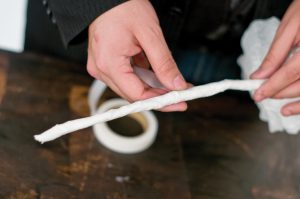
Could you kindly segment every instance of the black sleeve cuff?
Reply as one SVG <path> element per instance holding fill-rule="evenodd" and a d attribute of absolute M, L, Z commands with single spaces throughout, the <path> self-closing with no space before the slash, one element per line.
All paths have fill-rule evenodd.
<path fill-rule="evenodd" d="M 63 42 L 66 47 L 71 44 L 78 43 L 87 38 L 87 29 L 90 24 L 95 19 L 103 13 L 108 10 L 126 1 L 127 0 L 62 0 L 49 0 L 49 7 L 52 12 L 59 30 Z"/>

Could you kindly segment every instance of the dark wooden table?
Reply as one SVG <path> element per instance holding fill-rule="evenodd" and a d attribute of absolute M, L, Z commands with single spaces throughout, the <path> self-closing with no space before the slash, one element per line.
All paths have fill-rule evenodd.
<path fill-rule="evenodd" d="M 85 71 L 84 67 L 43 56 L 31 54 L 12 54 L 0 52 L 0 198 L 53 198 L 148 199 L 197 199 L 295 199 L 300 198 L 300 135 L 288 135 L 284 133 L 269 134 L 266 123 L 259 121 L 257 109 L 246 93 L 227 93 L 213 97 L 189 102 L 190 109 L 184 113 L 156 113 L 160 124 L 158 137 L 152 147 L 143 153 L 132 155 L 120 155 L 106 149 L 97 142 L 90 128 L 42 145 L 33 140 L 33 135 L 41 132 L 57 123 L 88 115 L 86 100 L 87 91 L 92 80 Z M 117 176 L 130 177 L 122 183 L 116 180 Z M 106 92 L 104 99 L 114 96 L 113 92 Z"/>

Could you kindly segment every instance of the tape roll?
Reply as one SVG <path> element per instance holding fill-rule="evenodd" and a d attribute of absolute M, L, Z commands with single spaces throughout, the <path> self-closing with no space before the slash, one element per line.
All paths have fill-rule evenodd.
<path fill-rule="evenodd" d="M 129 115 L 129 116 L 136 120 L 143 126 L 144 132 L 137 136 L 133 137 L 129 137 L 121 135 L 111 130 L 107 123 L 99 123 L 93 126 L 94 133 L 98 141 L 103 145 L 111 150 L 119 153 L 123 153 L 128 154 L 137 153 L 143 151 L 152 145 L 156 137 L 158 128 L 158 123 L 156 118 L 152 112 L 148 111 L 138 113 Z M 101 113 L 105 112 L 110 109 L 120 107 L 129 103 L 125 100 L 119 99 L 112 99 L 105 102 L 101 105 L 97 111 L 97 113 Z"/>
<path fill-rule="evenodd" d="M 93 126 L 93 129 L 95 136 L 100 143 L 112 151 L 125 154 L 129 154 L 141 152 L 145 150 L 151 146 L 155 139 L 157 134 L 158 128 L 158 122 L 153 112 L 149 111 L 143 111 L 143 112 L 132 114 L 128 116 L 134 119 L 140 123 L 144 130 L 144 132 L 134 137 L 130 137 L 121 135 L 114 131 L 105 123 L 99 123 Z M 88 101 L 92 116 L 93 115 L 105 112 L 110 109 L 114 108 L 118 108 L 124 105 L 128 105 L 129 103 L 123 99 L 117 98 L 108 100 L 101 104 L 98 109 L 97 106 L 99 100 L 103 94 L 106 89 L 106 85 L 102 82 L 98 80 L 95 80 L 92 85 L 89 92 Z M 146 70 L 138 67 L 134 67 L 135 71 L 142 80 L 153 87 L 162 87 L 162 85 L 158 83 L 159 81 L 152 75 Z"/>

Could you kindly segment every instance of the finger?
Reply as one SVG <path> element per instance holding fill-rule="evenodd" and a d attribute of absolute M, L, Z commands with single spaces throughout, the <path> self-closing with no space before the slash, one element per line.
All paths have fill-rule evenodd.
<path fill-rule="evenodd" d="M 286 105 L 281 109 L 281 113 L 285 116 L 291 116 L 293 115 L 300 114 L 300 101 L 295 102 L 291 103 L 290 103 Z"/>
<path fill-rule="evenodd" d="M 106 85 L 118 95 L 122 98 L 126 100 L 128 100 L 128 96 L 124 93 L 115 85 L 113 81 L 109 80 L 111 79 L 105 75 L 103 75 L 102 78 Z"/>
<path fill-rule="evenodd" d="M 274 96 L 274 98 L 279 99 L 290 98 L 299 97 L 300 95 L 300 80 L 297 80 L 297 81 L 287 87 L 279 92 L 279 93 Z"/>
<path fill-rule="evenodd" d="M 186 111 L 188 107 L 186 102 L 181 102 L 179 103 L 167 106 L 161 109 L 159 109 L 159 111 L 166 112 L 181 112 Z"/>
<path fill-rule="evenodd" d="M 143 52 L 140 53 L 136 55 L 132 58 L 133 60 L 133 65 L 146 69 L 149 69 L 150 68 L 150 64 L 148 60 L 147 59 L 147 58 Z"/>
<path fill-rule="evenodd" d="M 109 67 L 109 70 L 110 76 L 112 80 L 122 92 L 126 94 L 130 100 L 131 101 L 135 101 L 148 98 L 149 92 L 147 92 L 147 88 L 143 82 L 135 75 L 131 66 L 130 66 L 128 62 L 126 65 L 120 66 L 119 67 L 113 66 Z"/>
<path fill-rule="evenodd" d="M 124 99 L 126 99 L 128 98 L 125 94 L 121 92 L 117 86 L 111 81 L 109 77 L 108 77 L 103 73 L 101 73 L 99 69 L 98 69 L 94 63 L 95 63 L 93 59 L 89 55 L 87 63 L 87 67 L 89 74 L 94 77 L 94 78 L 104 82 L 107 86 L 113 90 L 113 91 Z"/>
<path fill-rule="evenodd" d="M 110 76 L 112 80 L 122 93 L 126 93 L 127 99 L 131 102 L 150 98 L 158 96 L 163 94 L 167 92 L 161 89 L 152 88 L 143 83 L 135 74 L 132 69 L 131 66 L 126 65 L 126 66 L 119 67 L 115 69 L 114 70 L 112 66 L 111 72 L 114 74 Z M 160 109 L 163 111 L 182 111 L 186 110 L 186 106 L 183 102 L 179 104 L 173 105 L 164 109 Z"/>
<path fill-rule="evenodd" d="M 152 28 L 146 27 L 139 28 L 136 32 L 136 36 L 148 59 L 156 75 L 162 84 L 167 88 L 171 90 L 181 90 L 187 88 L 187 84 L 184 79 L 179 70 L 169 50 L 160 27 L 158 25 Z"/>
<path fill-rule="evenodd" d="M 254 97 L 255 101 L 260 101 L 266 98 L 271 97 L 272 97 L 280 91 L 287 87 L 289 85 L 294 82 L 300 78 L 300 65 L 299 67 L 300 54 L 296 54 L 282 67 L 268 80 L 255 92 Z"/>
<path fill-rule="evenodd" d="M 120 96 L 124 99 L 128 101 L 132 102 L 132 101 L 129 96 L 121 91 L 110 79 L 110 78 L 103 74 L 101 74 L 101 81 L 105 82 L 108 87 L 110 88 Z M 187 108 L 187 104 L 184 102 L 180 102 L 182 103 L 179 103 L 167 106 L 161 109 L 158 110 L 164 112 L 185 111 Z M 153 95 L 151 96 L 149 95 L 148 97 L 154 97 L 160 95 L 166 94 L 167 92 L 167 91 L 160 89 L 153 89 Z M 149 86 L 145 84 L 144 85 L 145 89 L 148 89 Z"/>
<path fill-rule="evenodd" d="M 293 22 L 293 20 L 289 20 L 288 24 L 282 24 L 279 28 L 273 41 L 269 51 L 265 57 L 261 65 L 258 70 L 255 71 L 251 76 L 251 78 L 256 79 L 264 79 L 270 77 L 284 62 L 287 57 L 289 52 L 293 45 L 294 41 L 294 39 L 296 36 L 298 28 L 298 25 Z"/>

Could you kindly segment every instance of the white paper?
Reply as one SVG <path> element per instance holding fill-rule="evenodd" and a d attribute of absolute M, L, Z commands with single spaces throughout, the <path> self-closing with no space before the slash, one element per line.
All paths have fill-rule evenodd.
<path fill-rule="evenodd" d="M 256 20 L 251 23 L 249 27 L 245 32 L 242 38 L 241 43 L 242 48 L 244 54 L 239 57 L 238 62 L 241 67 L 243 74 L 244 79 L 249 79 L 249 77 L 260 65 L 268 51 L 280 22 L 277 18 L 273 17 L 265 20 Z M 285 131 L 291 134 L 296 134 L 300 129 L 300 115 L 286 117 L 281 114 L 281 108 L 286 104 L 295 101 L 299 101 L 300 98 L 295 98 L 291 99 L 284 99 L 280 100 L 268 99 L 264 100 L 260 103 L 256 104 L 260 110 L 260 119 L 264 121 L 268 122 L 270 132 Z M 290 55 L 291 56 L 298 51 L 296 49 L 292 49 Z"/>

